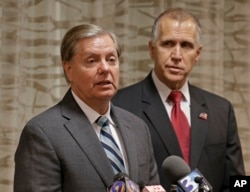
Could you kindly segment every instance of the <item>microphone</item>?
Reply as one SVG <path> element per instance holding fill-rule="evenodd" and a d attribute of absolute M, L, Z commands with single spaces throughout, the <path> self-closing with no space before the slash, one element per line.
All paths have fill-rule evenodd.
<path fill-rule="evenodd" d="M 185 192 L 177 185 L 172 184 L 170 190 L 170 192 Z"/>
<path fill-rule="evenodd" d="M 166 192 L 166 190 L 160 185 L 152 185 L 146 186 L 143 182 L 139 182 L 138 184 L 141 192 Z"/>
<path fill-rule="evenodd" d="M 140 192 L 139 186 L 130 179 L 129 178 L 127 174 L 125 173 L 119 172 L 121 173 L 117 173 L 114 177 L 114 182 L 108 189 L 109 192 Z"/>
<path fill-rule="evenodd" d="M 124 174 L 122 173 L 117 173 L 114 177 L 114 179 L 113 177 L 114 182 L 110 187 L 109 186 L 107 191 L 110 192 L 126 192 L 126 188 L 125 183 L 122 179 L 124 176 Z"/>
<path fill-rule="evenodd" d="M 166 192 L 166 190 L 160 185 L 153 185 L 149 186 L 145 186 L 141 192 Z"/>
<path fill-rule="evenodd" d="M 204 177 L 198 169 L 196 168 L 189 174 L 182 178 L 183 179 L 178 180 L 178 182 L 182 187 L 185 191 L 190 192 L 212 192 L 212 187 L 209 183 Z"/>
<path fill-rule="evenodd" d="M 182 158 L 173 155 L 166 158 L 163 162 L 162 167 L 164 171 L 166 176 L 170 181 L 172 184 L 177 185 L 178 191 L 189 192 L 210 192 L 212 191 L 212 187 L 209 183 L 200 172 L 198 169 L 194 169 L 192 172 L 190 168 Z"/>

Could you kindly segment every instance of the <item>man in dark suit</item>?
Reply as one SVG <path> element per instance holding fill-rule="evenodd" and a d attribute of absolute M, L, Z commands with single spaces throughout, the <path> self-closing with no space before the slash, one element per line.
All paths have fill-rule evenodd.
<path fill-rule="evenodd" d="M 162 169 L 162 164 L 165 158 L 172 155 L 177 155 L 184 158 L 179 137 L 183 136 L 183 133 L 177 134 L 171 122 L 171 111 L 174 104 L 168 97 L 172 91 L 178 91 L 182 94 L 181 108 L 185 115 L 187 120 L 189 135 L 188 143 L 184 146 L 188 152 L 186 160 L 191 169 L 198 168 L 213 187 L 215 192 L 229 191 L 229 179 L 231 175 L 245 175 L 244 169 L 242 153 L 236 122 L 234 111 L 230 102 L 221 97 L 191 85 L 188 81 L 188 77 L 194 65 L 198 62 L 202 48 L 200 40 L 201 32 L 199 21 L 192 14 L 181 8 L 173 8 L 161 13 L 156 19 L 152 29 L 151 39 L 149 43 L 149 49 L 150 55 L 154 63 L 154 68 L 146 78 L 140 82 L 118 91 L 117 95 L 112 99 L 115 104 L 128 110 L 140 117 L 148 124 L 151 133 L 155 157 L 157 162 L 161 183 L 168 191 L 171 186 Z"/>
<path fill-rule="evenodd" d="M 111 104 L 110 101 L 114 94 L 116 93 L 119 81 L 119 58 L 121 50 L 116 37 L 113 33 L 108 32 L 95 25 L 84 24 L 72 28 L 65 34 L 61 47 L 61 55 L 65 74 L 70 86 L 70 88 L 62 100 L 58 104 L 35 117 L 26 124 L 23 130 L 15 156 L 15 165 L 14 192 L 40 192 L 44 191 L 49 192 L 105 192 L 112 183 L 117 169 L 124 170 L 132 181 L 136 182 L 142 182 L 146 184 L 158 184 L 159 180 L 156 163 L 154 157 L 150 134 L 147 125 L 139 118 L 131 113 Z M 107 147 L 104 151 L 105 144 L 102 145 L 100 141 L 103 136 L 103 127 L 108 126 L 111 132 L 109 135 L 113 139 L 116 144 L 116 154 L 119 154 L 119 164 L 106 153 Z M 99 126 L 95 121 L 101 116 L 106 116 L 110 122 Z"/>

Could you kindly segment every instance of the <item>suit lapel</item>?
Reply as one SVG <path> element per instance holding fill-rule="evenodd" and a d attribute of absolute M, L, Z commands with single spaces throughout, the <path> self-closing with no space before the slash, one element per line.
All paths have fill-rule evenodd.
<path fill-rule="evenodd" d="M 198 90 L 192 86 L 190 86 L 191 108 L 191 155 L 191 159 L 190 163 L 191 168 L 196 168 L 198 164 L 202 151 L 207 133 L 208 127 L 209 113 L 205 103 L 205 99 L 199 94 L 198 95 Z"/>
<path fill-rule="evenodd" d="M 147 120 L 152 124 L 154 128 L 158 133 L 166 149 L 170 155 L 175 155 L 182 156 L 182 155 L 175 132 L 167 113 L 164 107 L 151 77 L 150 73 L 144 81 L 142 90 L 143 98 L 142 103 L 147 106 L 143 108 Z M 193 86 L 189 85 L 191 101 L 191 155 L 190 164 L 191 168 L 197 167 L 204 143 L 207 132 L 208 126 L 208 119 L 202 117 L 202 114 L 207 115 L 207 118 L 209 118 L 208 114 L 208 110 L 205 104 L 204 98 L 200 96 L 199 91 Z"/>
<path fill-rule="evenodd" d="M 93 164 L 93 166 L 97 171 L 102 179 L 107 186 L 111 185 L 114 176 L 113 171 L 104 151 L 94 130 L 91 124 L 85 115 L 75 101 L 70 91 L 69 91 L 62 102 L 63 106 L 62 107 L 62 112 L 63 116 L 69 120 L 65 123 L 65 128 L 67 129 L 82 150 L 84 154 L 88 157 L 89 161 Z"/>
<path fill-rule="evenodd" d="M 126 120 L 126 116 L 118 110 L 117 110 L 115 106 L 112 105 L 111 110 L 111 114 L 112 118 L 117 126 L 121 135 L 126 153 L 128 164 L 129 173 L 129 177 L 134 180 L 138 180 L 138 162 L 136 148 L 133 146 L 136 146 L 135 140 L 132 138 L 134 138 L 133 129 L 136 127 L 131 127 L 133 124 L 128 120 Z"/>
<path fill-rule="evenodd" d="M 153 126 L 159 135 L 159 138 L 161 138 L 163 144 L 170 155 L 175 155 L 182 156 L 178 141 L 173 128 L 171 122 L 165 109 L 151 77 L 151 73 L 150 73 L 145 80 L 145 82 L 142 89 L 143 99 L 142 101 L 146 106 L 144 110 L 145 115 L 148 120 Z"/>
<path fill-rule="evenodd" d="M 174 155 L 182 156 L 178 142 L 178 141 L 171 123 L 167 113 L 164 107 L 163 106 L 162 102 L 160 99 L 156 99 L 154 103 L 150 103 L 152 104 L 147 108 L 145 109 L 145 113 L 147 117 L 151 122 L 156 130 L 158 132 L 159 136 L 164 144 L 165 147 L 169 153 L 169 154 Z"/>

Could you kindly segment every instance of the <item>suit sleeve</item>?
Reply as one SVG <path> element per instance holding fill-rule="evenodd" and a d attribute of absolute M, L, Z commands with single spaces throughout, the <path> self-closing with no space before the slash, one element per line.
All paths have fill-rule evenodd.
<path fill-rule="evenodd" d="M 239 137 L 237 128 L 237 124 L 235 114 L 232 105 L 230 104 L 229 116 L 229 120 L 228 124 L 229 128 L 227 143 L 227 149 L 226 153 L 227 157 L 226 158 L 227 164 L 228 170 L 227 168 L 227 173 L 228 177 L 225 178 L 227 178 L 224 182 L 229 183 L 230 176 L 237 175 L 245 175 L 245 171 L 244 167 L 243 158 L 240 140 Z M 229 188 L 229 186 L 225 187 L 228 188 Z"/>
<path fill-rule="evenodd" d="M 60 163 L 51 144 L 46 135 L 39 126 L 32 124 L 27 124 L 24 128 L 20 138 L 19 144 L 16 151 L 15 158 L 15 163 L 14 186 L 14 192 L 29 192 L 33 191 L 40 192 L 61 192 L 61 180 L 62 180 L 60 172 Z"/>
<path fill-rule="evenodd" d="M 159 178 L 157 165 L 155 159 L 154 153 L 153 151 L 153 147 L 151 139 L 150 133 L 148 132 L 149 147 L 150 155 L 151 159 L 150 160 L 150 183 L 148 183 L 152 185 L 159 184 L 160 184 L 160 182 Z"/>

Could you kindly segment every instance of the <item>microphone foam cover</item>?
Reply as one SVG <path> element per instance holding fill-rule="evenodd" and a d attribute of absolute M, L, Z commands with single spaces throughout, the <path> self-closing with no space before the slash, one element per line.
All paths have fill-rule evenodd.
<path fill-rule="evenodd" d="M 191 171 L 190 167 L 187 164 L 183 159 L 178 156 L 173 155 L 168 157 L 163 161 L 162 165 L 163 171 L 164 171 L 166 176 L 170 181 L 171 183 L 176 184 L 177 184 L 177 181 L 182 178 L 189 174 Z"/>
<path fill-rule="evenodd" d="M 128 177 L 128 175 L 126 173 L 120 172 L 116 174 L 113 179 L 115 181 L 123 179 L 126 177 Z"/>

